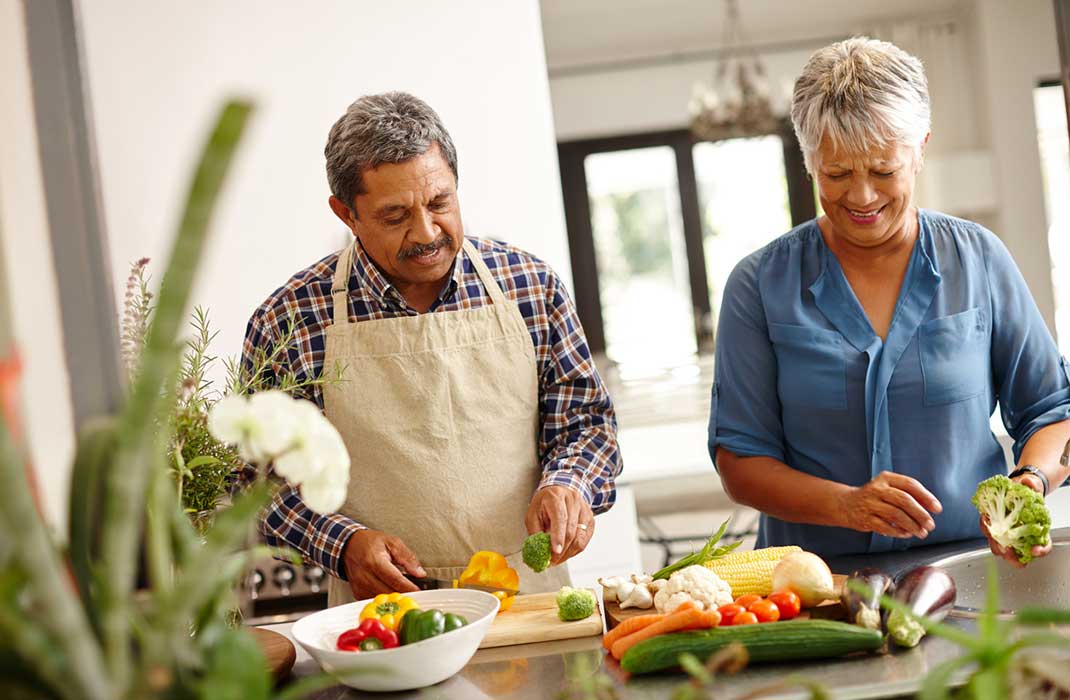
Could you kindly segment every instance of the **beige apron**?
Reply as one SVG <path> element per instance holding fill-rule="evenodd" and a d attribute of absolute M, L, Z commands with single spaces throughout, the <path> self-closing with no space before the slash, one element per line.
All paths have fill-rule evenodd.
<path fill-rule="evenodd" d="M 463 248 L 493 302 L 480 308 L 350 323 L 348 316 L 348 283 L 356 241 L 341 252 L 333 282 L 333 323 L 326 331 L 325 366 L 344 365 L 344 381 L 324 387 L 325 415 L 339 431 L 351 456 L 349 492 L 340 512 L 370 527 L 402 538 L 432 578 L 451 580 L 457 577 L 474 551 L 500 551 L 519 573 L 522 592 L 551 591 L 569 583 L 566 566 L 557 566 L 537 575 L 522 563 L 519 553 L 527 532 L 523 521 L 541 474 L 537 437 L 539 426 L 538 370 L 531 338 L 517 304 L 507 299 L 474 247 L 465 239 Z M 330 606 L 353 601 L 348 583 L 331 576 L 328 589 Z"/>

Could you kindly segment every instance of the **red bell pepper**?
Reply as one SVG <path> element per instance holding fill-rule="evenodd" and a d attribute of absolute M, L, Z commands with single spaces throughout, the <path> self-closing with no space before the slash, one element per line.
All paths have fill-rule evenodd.
<path fill-rule="evenodd" d="M 400 644 L 396 632 L 386 627 L 383 623 L 376 619 L 369 618 L 362 621 L 358 627 L 343 632 L 339 637 L 336 645 L 339 650 L 355 652 L 394 648 Z"/>

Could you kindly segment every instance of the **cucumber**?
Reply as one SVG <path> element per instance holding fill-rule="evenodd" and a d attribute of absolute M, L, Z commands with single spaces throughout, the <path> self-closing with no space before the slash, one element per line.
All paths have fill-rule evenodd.
<path fill-rule="evenodd" d="M 745 646 L 751 663 L 831 658 L 854 652 L 876 650 L 882 646 L 883 638 L 879 631 L 839 622 L 824 620 L 796 620 L 781 622 L 735 626 L 699 631 L 673 633 L 659 636 L 640 642 L 626 652 L 620 662 L 621 668 L 632 673 L 641 674 L 677 667 L 681 653 L 691 653 L 704 662 L 712 653 L 733 642 L 739 642 Z"/>

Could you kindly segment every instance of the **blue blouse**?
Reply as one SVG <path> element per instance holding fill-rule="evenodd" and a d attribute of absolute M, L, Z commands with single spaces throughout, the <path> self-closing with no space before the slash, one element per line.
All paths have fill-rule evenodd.
<path fill-rule="evenodd" d="M 726 284 L 719 322 L 709 429 L 709 451 L 714 460 L 717 445 L 739 456 L 769 456 L 805 473 L 858 487 L 886 469 L 920 480 L 940 501 L 944 511 L 933 516 L 936 529 L 925 539 L 902 539 L 832 527 L 791 523 L 762 514 L 757 546 L 796 544 L 824 556 L 905 549 L 911 546 L 980 536 L 978 514 L 969 501 L 979 481 L 1007 471 L 1004 454 L 988 423 L 997 401 L 1017 459 L 1025 442 L 1041 427 L 1070 417 L 1070 368 L 1061 357 L 1021 275 L 1001 240 L 978 224 L 919 209 L 919 231 L 885 341 L 876 334 L 814 219 L 796 228 L 738 263 Z"/>

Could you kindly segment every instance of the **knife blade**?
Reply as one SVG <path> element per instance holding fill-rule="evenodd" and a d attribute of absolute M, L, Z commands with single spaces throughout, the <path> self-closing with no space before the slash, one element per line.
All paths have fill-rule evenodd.
<path fill-rule="evenodd" d="M 475 584 L 460 584 L 454 585 L 453 581 L 431 578 L 420 578 L 406 575 L 406 578 L 415 585 L 420 590 L 430 590 L 460 588 L 464 588 L 474 590 L 478 590 L 490 593 L 503 593 L 507 595 L 516 595 L 520 592 L 518 590 L 501 587 L 486 586 Z"/>

